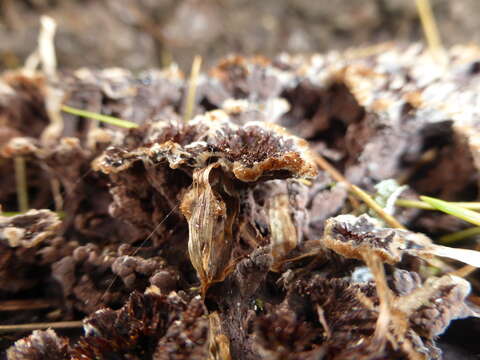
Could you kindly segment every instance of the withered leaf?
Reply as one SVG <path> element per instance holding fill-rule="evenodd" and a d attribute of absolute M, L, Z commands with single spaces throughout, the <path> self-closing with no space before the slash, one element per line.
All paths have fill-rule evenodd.
<path fill-rule="evenodd" d="M 269 223 L 271 234 L 272 257 L 274 261 L 273 268 L 274 270 L 276 266 L 275 262 L 281 261 L 283 257 L 297 245 L 297 231 L 291 217 L 288 195 L 283 193 L 274 196 L 270 199 L 268 211 L 269 219 Z"/>
<path fill-rule="evenodd" d="M 184 196 L 181 206 L 181 210 L 188 222 L 189 230 L 188 250 L 191 261 L 201 281 L 203 294 L 213 282 L 221 281 L 226 277 L 233 244 L 232 235 L 232 228 L 238 205 L 237 200 L 226 192 L 224 176 L 218 163 L 214 163 L 203 169 L 194 170 L 192 187 Z"/>
<path fill-rule="evenodd" d="M 209 315 L 209 351 L 208 360 L 231 360 L 230 347 L 230 342 L 228 337 L 224 334 L 222 330 L 220 318 L 218 312 L 214 312 Z"/>

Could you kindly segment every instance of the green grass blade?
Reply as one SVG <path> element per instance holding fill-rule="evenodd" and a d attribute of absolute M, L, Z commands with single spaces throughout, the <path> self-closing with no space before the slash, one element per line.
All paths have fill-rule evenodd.
<path fill-rule="evenodd" d="M 467 209 L 474 210 L 480 210 L 480 203 L 478 202 L 451 202 L 454 204 L 463 207 Z"/>
<path fill-rule="evenodd" d="M 427 210 L 435 210 L 436 208 L 423 201 L 407 199 L 402 198 L 398 198 L 395 203 L 397 206 L 409 208 L 415 208 Z M 456 205 L 467 209 L 474 210 L 480 210 L 480 202 L 450 202 L 450 204 Z"/>
<path fill-rule="evenodd" d="M 420 196 L 420 199 L 425 202 L 437 209 L 451 215 L 464 220 L 473 224 L 480 226 L 480 213 L 473 211 L 452 203 L 438 199 L 425 196 Z"/>
<path fill-rule="evenodd" d="M 137 128 L 139 124 L 125 120 L 117 118 L 112 116 L 104 115 L 88 111 L 74 108 L 66 105 L 62 105 L 61 110 L 67 113 L 78 116 L 82 117 L 89 118 L 113 125 L 129 129 L 132 128 Z"/>
<path fill-rule="evenodd" d="M 8 217 L 12 217 L 26 214 L 26 212 L 12 212 L 6 211 L 8 212 L 2 212 L 1 211 L 0 216 Z M 55 212 L 58 216 L 61 219 L 65 218 L 65 214 L 66 215 L 64 211 L 55 211 Z"/>
<path fill-rule="evenodd" d="M 456 232 L 449 234 L 443 236 L 438 239 L 438 242 L 444 245 L 452 244 L 457 242 L 471 237 L 480 234 L 480 227 L 474 227 Z"/>
<path fill-rule="evenodd" d="M 399 198 L 399 199 L 396 200 L 395 205 L 402 207 L 410 208 L 414 208 L 428 210 L 435 210 L 435 208 L 427 203 L 422 201 Z"/>

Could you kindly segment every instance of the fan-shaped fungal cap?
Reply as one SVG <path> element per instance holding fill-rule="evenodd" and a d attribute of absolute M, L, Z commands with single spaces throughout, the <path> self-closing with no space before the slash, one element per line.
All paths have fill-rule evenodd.
<path fill-rule="evenodd" d="M 471 290 L 471 286 L 466 280 L 455 276 L 446 275 L 439 278 L 431 277 L 426 280 L 422 287 L 419 287 L 407 295 L 397 298 L 396 307 L 408 316 L 411 325 L 415 330 L 419 334 L 426 337 L 432 337 L 440 335 L 447 328 L 451 321 L 457 319 L 475 315 L 473 311 L 464 303 Z"/>
<path fill-rule="evenodd" d="M 150 289 L 144 294 L 133 292 L 125 305 L 120 310 L 103 309 L 94 313 L 84 321 L 86 336 L 81 338 L 72 350 L 72 359 L 83 359 L 106 358 L 113 353 L 118 353 L 129 359 L 157 359 L 172 358 L 174 353 L 176 359 L 205 359 L 207 354 L 208 326 L 208 320 L 205 315 L 206 310 L 199 296 L 186 300 L 174 292 L 168 295 L 161 295 L 154 289 Z"/>
<path fill-rule="evenodd" d="M 316 175 L 316 166 L 306 141 L 290 134 L 283 128 L 273 124 L 262 122 L 249 122 L 242 126 L 235 125 L 224 111 L 217 110 L 198 116 L 186 125 L 180 124 L 176 121 L 153 124 L 151 128 L 145 131 L 144 138 L 137 148 L 129 151 L 116 147 L 111 147 L 100 157 L 94 163 L 94 167 L 106 173 L 114 173 L 122 171 L 128 168 L 136 161 L 140 160 L 145 163 L 152 164 L 167 162 L 171 168 L 185 167 L 190 168 L 204 168 L 210 163 L 217 161 L 226 172 L 231 172 L 235 178 L 244 182 L 250 182 L 275 178 L 302 177 L 312 177 Z"/>
<path fill-rule="evenodd" d="M 60 227 L 61 223 L 56 213 L 48 210 L 29 210 L 28 212 L 11 217 L 0 217 L 0 244 L 4 244 L 10 247 L 22 247 L 29 248 L 37 245 L 47 238 L 56 235 Z"/>
<path fill-rule="evenodd" d="M 323 243 L 326 247 L 347 258 L 364 259 L 364 254 L 369 250 L 380 257 L 382 261 L 391 264 L 395 264 L 401 261 L 403 254 L 407 253 L 415 255 L 421 250 L 425 250 L 432 246 L 431 242 L 425 235 L 414 233 L 409 231 L 379 227 L 375 220 L 367 215 L 356 217 L 352 215 L 341 215 L 327 220 L 324 233 Z"/>
<path fill-rule="evenodd" d="M 29 336 L 19 340 L 11 347 L 7 351 L 7 360 L 13 360 L 47 359 L 56 360 L 64 360 L 68 359 L 69 347 L 68 340 L 57 336 L 54 330 L 50 329 L 44 331 L 36 330 Z"/>

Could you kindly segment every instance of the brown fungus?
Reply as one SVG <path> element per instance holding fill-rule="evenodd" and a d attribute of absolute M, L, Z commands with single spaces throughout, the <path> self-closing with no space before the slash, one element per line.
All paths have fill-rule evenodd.
<path fill-rule="evenodd" d="M 49 265 L 71 251 L 71 245 L 66 243 L 59 235 L 61 223 L 58 215 L 48 210 L 30 210 L 26 213 L 10 217 L 0 216 L 0 291 L 15 292 L 30 288 L 42 281 L 42 276 L 49 272 Z"/>
<path fill-rule="evenodd" d="M 177 269 L 167 266 L 165 260 L 156 254 L 156 249 L 143 248 L 135 251 L 125 244 L 116 248 L 112 246 L 101 248 L 95 244 L 90 243 L 82 246 L 77 246 L 73 252 L 52 264 L 52 276 L 61 287 L 66 304 L 68 308 L 83 312 L 88 314 L 105 306 L 120 306 L 132 291 L 143 291 L 151 284 L 157 286 L 163 293 L 167 293 L 177 288 L 180 276 Z"/>
<path fill-rule="evenodd" d="M 4 136 L 9 133 L 18 136 L 26 136 L 39 137 L 44 129 L 49 123 L 45 102 L 46 90 L 44 75 L 29 75 L 18 72 L 3 73 L 0 80 L 0 135 L 0 148 L 9 140 L 10 136 Z"/>
<path fill-rule="evenodd" d="M 235 120 L 240 123 L 244 123 L 247 118 L 258 118 L 273 122 L 277 120 L 276 114 L 281 115 L 289 106 L 284 99 L 280 99 L 282 89 L 294 80 L 292 74 L 282 70 L 269 60 L 260 56 L 249 58 L 238 56 L 232 56 L 221 61 L 210 71 L 210 75 L 200 87 L 199 92 L 207 105 L 219 107 L 236 116 Z"/>
<path fill-rule="evenodd" d="M 439 249 L 444 251 L 444 256 L 452 257 L 447 248 L 434 245 L 426 236 L 403 230 L 379 228 L 374 220 L 365 215 L 357 217 L 350 215 L 341 215 L 327 221 L 323 243 L 326 247 L 347 258 L 353 258 L 365 261 L 372 273 L 376 284 L 376 289 L 380 302 L 379 311 L 374 339 L 387 341 L 395 348 L 399 347 L 413 359 L 423 359 L 428 358 L 418 346 L 419 336 L 429 338 L 440 335 L 453 319 L 475 315 L 464 302 L 471 289 L 468 282 L 458 277 L 445 275 L 441 278 L 429 278 L 422 284 L 413 284 L 408 292 L 401 296 L 395 296 L 386 281 L 382 262 L 394 265 L 401 262 L 404 254 L 416 256 L 429 257 L 433 254 L 440 254 Z M 466 255 L 461 255 L 456 258 L 461 260 L 470 255 L 469 251 Z M 399 286 L 398 274 L 395 286 Z M 454 252 L 463 252 L 459 248 Z M 478 253 L 474 255 L 478 258 Z"/>
<path fill-rule="evenodd" d="M 352 215 L 340 215 L 327 220 L 322 241 L 324 246 L 347 258 L 365 260 L 365 256 L 371 253 L 378 257 L 384 262 L 393 265 L 400 262 L 404 254 L 430 259 L 435 255 L 458 260 L 475 267 L 480 267 L 480 252 L 472 250 L 435 245 L 426 235 L 405 230 L 380 227 L 377 221 L 367 215 L 356 217 Z"/>
<path fill-rule="evenodd" d="M 30 210 L 26 213 L 10 217 L 0 217 L 0 242 L 4 245 L 14 248 L 18 247 L 31 248 L 37 246 L 47 239 L 56 236 L 60 227 L 61 222 L 57 214 L 48 210 Z"/>
<path fill-rule="evenodd" d="M 113 147 L 106 150 L 104 154 L 95 160 L 94 167 L 110 175 L 119 184 L 111 189 L 115 201 L 125 199 L 126 193 L 120 194 L 122 180 L 131 175 L 138 179 L 136 188 L 128 193 L 137 192 L 144 180 L 138 178 L 138 167 L 141 163 L 146 172 L 146 179 L 160 196 L 170 203 L 171 211 L 175 211 L 175 199 L 181 199 L 180 209 L 189 224 L 189 239 L 188 244 L 190 259 L 201 280 L 203 293 L 214 282 L 223 280 L 229 271 L 232 250 L 235 245 L 234 236 L 242 191 L 250 186 L 254 186 L 259 182 L 277 178 L 283 179 L 293 177 L 313 177 L 316 173 L 316 165 L 305 141 L 289 134 L 286 130 L 276 125 L 260 122 L 250 122 L 240 126 L 233 123 L 227 114 L 221 111 L 213 111 L 197 117 L 185 125 L 176 121 L 154 123 L 144 130 L 143 139 L 136 148 L 128 151 L 119 147 Z M 171 189 L 164 189 L 167 184 L 161 181 L 175 171 L 179 171 L 179 175 L 191 177 L 192 184 L 186 192 L 187 182 Z M 282 211 L 279 206 L 288 207 L 290 203 L 283 201 L 282 204 L 273 205 L 272 216 Z M 139 132 L 133 129 L 132 134 Z M 289 210 L 285 210 L 285 217 Z"/>
<path fill-rule="evenodd" d="M 465 280 L 455 276 L 446 275 L 439 278 L 432 277 L 427 279 L 422 286 L 416 289 L 409 294 L 396 299 L 395 307 L 406 315 L 412 327 L 419 335 L 430 338 L 441 335 L 449 325 L 452 320 L 476 315 L 465 303 L 466 298 L 469 294 L 471 289 L 470 284 Z"/>
<path fill-rule="evenodd" d="M 103 309 L 94 313 L 84 321 L 85 336 L 81 338 L 73 348 L 71 353 L 72 359 L 89 359 L 108 358 L 110 354 L 122 354 L 125 358 L 134 359 L 204 359 L 208 351 L 208 320 L 205 315 L 206 311 L 199 297 L 184 299 L 174 292 L 167 295 L 158 294 L 158 289 L 152 287 L 144 294 L 133 292 L 124 306 L 118 310 Z"/>
<path fill-rule="evenodd" d="M 84 145 L 77 137 L 69 137 L 61 138 L 56 144 L 45 144 L 33 138 L 13 138 L 2 150 L 3 155 L 11 158 L 17 156 L 24 156 L 28 161 L 29 166 L 37 166 L 42 169 L 41 175 L 47 177 L 50 183 L 44 186 L 49 196 L 37 198 L 37 204 L 42 207 L 55 207 L 59 210 L 63 210 L 65 216 L 62 225 L 62 230 L 71 234 L 70 240 L 74 239 L 82 243 L 96 239 L 114 242 L 120 240 L 126 232 L 132 231 L 127 225 L 109 216 L 108 209 L 111 199 L 107 186 L 106 177 L 102 174 L 91 171 L 90 166 L 91 160 L 100 153 L 115 136 L 114 132 L 105 129 L 103 137 L 97 138 L 98 132 L 93 137 L 92 144 Z M 57 192 L 51 192 L 53 182 L 58 182 Z M 95 192 L 95 196 L 90 195 Z"/>
<path fill-rule="evenodd" d="M 433 337 L 441 333 L 452 319 L 473 314 L 464 303 L 468 288 L 466 281 L 448 276 L 428 279 L 423 286 L 406 296 L 394 297 L 389 305 L 389 316 L 381 335 L 387 340 L 380 343 L 376 334 L 381 313 L 381 299 L 379 299 L 378 289 L 373 282 L 351 283 L 345 279 L 326 279 L 319 275 L 306 275 L 291 283 L 285 300 L 265 315 L 255 318 L 255 347 L 262 358 L 271 359 L 300 359 L 321 357 L 327 359 L 441 359 L 440 351 L 433 342 Z M 429 316 L 436 310 L 440 314 L 436 317 Z"/>
<path fill-rule="evenodd" d="M 380 257 L 382 261 L 393 265 L 401 261 L 404 254 L 415 253 L 419 250 L 423 250 L 431 245 L 431 241 L 424 236 L 418 237 L 411 235 L 418 235 L 408 231 L 379 227 L 377 221 L 367 215 L 356 217 L 352 215 L 340 215 L 326 221 L 324 236 L 322 242 L 326 247 L 347 258 L 352 258 L 363 260 L 369 251 Z"/>
<path fill-rule="evenodd" d="M 191 260 L 202 281 L 203 294 L 211 283 L 225 278 L 233 244 L 232 229 L 237 212 L 238 196 L 228 179 L 228 174 L 243 182 L 250 182 L 273 177 L 306 176 L 314 176 L 315 170 L 306 144 L 278 127 L 269 126 L 264 128 L 262 123 L 247 124 L 240 128 L 233 127 L 233 132 L 220 124 L 220 129 L 216 129 L 217 139 L 207 139 L 207 143 L 219 160 L 203 170 L 194 171 L 192 189 L 183 197 L 182 210 L 189 223 L 189 251 Z M 218 197 L 213 194 L 209 185 L 211 168 L 221 167 L 226 173 L 223 188 L 225 203 L 219 202 Z M 292 248 L 296 245 L 286 245 L 291 239 L 279 234 L 284 231 L 280 229 L 274 233 L 274 251 L 278 254 L 278 246 Z M 275 205 L 270 215 L 272 224 L 278 223 L 277 214 L 283 213 L 290 218 L 280 207 L 288 208 L 289 202 Z M 293 225 L 288 229 L 293 233 Z M 194 200 L 194 206 L 192 209 L 192 197 Z M 231 214 L 227 217 L 227 210 Z"/>
<path fill-rule="evenodd" d="M 226 171 L 231 172 L 239 181 L 250 182 L 275 178 L 300 177 L 314 177 L 316 173 L 316 165 L 307 142 L 290 134 L 280 126 L 263 122 L 250 122 L 240 126 L 233 123 L 225 112 L 217 110 L 196 117 L 186 125 L 180 124 L 176 121 L 155 123 L 147 130 L 142 144 L 129 152 L 117 147 L 109 149 L 94 162 L 94 168 L 109 174 L 124 171 L 140 160 L 144 162 L 146 166 L 154 166 L 160 163 L 167 162 L 172 169 L 183 167 L 190 168 L 203 168 L 212 162 L 218 161 Z"/>
<path fill-rule="evenodd" d="M 41 359 L 62 360 L 70 359 L 69 354 L 70 347 L 67 339 L 59 337 L 52 329 L 49 329 L 44 331 L 38 330 L 33 331 L 32 335 L 19 340 L 11 347 L 7 350 L 6 355 L 8 360 L 24 360 Z"/>
<path fill-rule="evenodd" d="M 398 48 L 386 46 L 381 54 L 352 58 L 339 52 L 309 57 L 280 56 L 274 62 L 236 57 L 222 63 L 209 75 L 199 77 L 197 117 L 187 123 L 179 122 L 184 79 L 172 67 L 165 72 L 154 71 L 135 77 L 126 70 L 59 72 L 59 83 L 48 85 L 63 91 L 67 102 L 72 106 L 133 121 L 141 126 L 127 131 L 64 113 L 63 140 L 46 145 L 38 129 L 48 122 L 40 105 L 35 115 L 29 101 L 23 103 L 26 115 L 18 116 L 17 99 L 0 94 L 0 114 L 12 114 L 17 124 L 7 123 L 0 139 L 21 135 L 4 147 L 8 156 L 25 155 L 31 173 L 39 174 L 32 165 L 61 182 L 66 208 L 66 231 L 31 248 L 18 247 L 2 252 L 1 261 L 19 250 L 31 278 L 61 283 L 67 305 L 66 317 L 88 311 L 87 329 L 92 330 L 74 348 L 87 358 L 106 357 L 201 359 L 209 358 L 258 359 L 440 359 L 436 336 L 454 319 L 470 314 L 464 300 L 470 289 L 463 280 L 451 277 L 425 279 L 426 273 L 418 271 L 419 257 L 465 253 L 437 246 L 422 234 L 379 227 L 371 218 L 331 217 L 350 211 L 346 190 L 323 173 L 309 182 L 297 177 L 311 177 L 315 171 L 306 142 L 265 121 L 286 125 L 289 132 L 307 137 L 313 149 L 330 160 L 349 181 L 367 190 L 379 180 L 392 177 L 409 182 L 412 197 L 419 192 L 454 200 L 468 199 L 476 193 L 478 146 L 475 102 L 479 77 L 467 69 L 478 69 L 478 52 L 462 48 L 448 52 L 451 65 L 441 71 L 421 47 Z M 461 222 L 437 221 L 430 213 L 409 209 L 410 214 L 397 213 L 399 221 L 411 228 L 428 225 L 433 235 L 458 228 Z M 144 295 L 119 311 L 107 310 L 91 313 L 106 304 L 118 308 L 133 290 L 143 291 L 149 283 L 159 287 L 153 293 L 172 306 L 166 310 Z M 154 327 L 160 313 L 173 320 L 162 337 L 144 334 Z M 2 188 L 2 203 L 9 211 L 16 201 L 11 184 Z M 205 297 L 189 301 L 197 292 L 197 279 L 201 277 Z M 28 177 L 32 198 L 39 202 L 33 177 Z M 23 275 L 14 264 L 8 263 L 8 275 Z M 41 118 L 29 132 L 17 128 L 37 119 Z M 20 287 L 25 296 L 36 291 L 29 285 Z M 5 323 L 22 323 L 16 315 L 5 319 Z M 171 289 L 179 293 L 165 300 Z M 223 108 L 202 114 L 203 109 Z M 42 272 L 33 263 L 39 259 Z M 189 240 L 194 254 L 187 252 Z M 45 286 L 44 295 L 53 295 Z"/>

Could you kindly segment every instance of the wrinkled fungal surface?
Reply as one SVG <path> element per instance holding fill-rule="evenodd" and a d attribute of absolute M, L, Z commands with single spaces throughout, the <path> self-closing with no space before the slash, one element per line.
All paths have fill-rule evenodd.
<path fill-rule="evenodd" d="M 395 207 L 395 216 L 408 230 L 390 228 L 353 200 L 348 187 L 317 166 L 318 154 L 328 160 L 352 183 L 372 193 L 377 182 L 391 178 L 409 187 L 401 196 L 412 199 L 421 194 L 459 201 L 472 201 L 478 194 L 480 159 L 478 140 L 479 48 L 473 47 L 452 48 L 447 52 L 446 67 L 439 66 L 422 47 L 385 45 L 377 52 L 346 51 L 306 56 L 281 55 L 273 59 L 230 56 L 198 78 L 195 108 L 190 120 L 182 117 L 189 80 L 174 66 L 135 75 L 125 69 L 81 70 L 58 74 L 58 79 L 18 72 L 0 75 L 0 201 L 5 214 L 0 217 L 0 325 L 83 320 L 83 329 L 52 329 L 12 334 L 0 341 L 6 359 L 222 359 L 299 359 L 456 359 L 462 344 L 452 342 L 462 324 L 476 324 L 470 332 L 478 337 L 478 279 L 475 273 L 463 279 L 454 259 L 466 261 L 461 249 L 450 250 L 435 243 L 437 237 L 466 227 L 463 222 L 445 214 Z M 13 216 L 7 212 L 17 212 L 13 159 L 20 156 L 25 160 L 31 211 Z M 60 112 L 59 103 L 132 121 L 139 126 L 129 130 Z M 48 303 L 42 308 L 22 309 L 34 297 Z M 462 336 L 467 350 L 475 343 Z M 468 259 L 479 256 L 470 249 Z"/>
<path fill-rule="evenodd" d="M 71 250 L 72 244 L 66 244 L 60 235 L 61 222 L 58 215 L 48 210 L 30 210 L 26 213 L 10 217 L 0 216 L 0 294 L 13 294 L 23 290 L 32 288 L 44 282 L 43 276 L 48 276 L 52 263 Z"/>
<path fill-rule="evenodd" d="M 327 219 L 325 227 L 325 235 L 322 239 L 324 246 L 347 258 L 363 259 L 367 252 L 373 253 L 380 257 L 382 261 L 393 265 L 400 262 L 404 254 L 416 254 L 431 250 L 432 245 L 431 240 L 421 234 L 417 234 L 403 230 L 384 228 L 375 225 L 376 221 L 367 215 L 357 217 L 350 215 L 341 215 L 334 218 Z"/>

